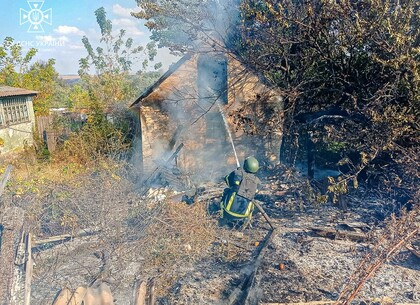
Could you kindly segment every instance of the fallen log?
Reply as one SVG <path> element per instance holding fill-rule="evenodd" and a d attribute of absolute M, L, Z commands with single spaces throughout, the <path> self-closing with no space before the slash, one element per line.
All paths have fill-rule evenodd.
<path fill-rule="evenodd" d="M 349 239 L 358 242 L 367 241 L 368 237 L 365 233 L 361 233 L 350 231 L 346 231 L 338 230 L 334 228 L 324 227 L 311 227 L 309 229 L 319 236 L 328 238 L 333 239 Z"/>
<path fill-rule="evenodd" d="M 64 242 L 69 241 L 75 238 L 78 238 L 87 236 L 94 235 L 100 232 L 100 230 L 88 229 L 84 229 L 79 231 L 75 234 L 64 234 L 55 236 L 47 237 L 49 238 L 35 240 L 33 244 L 33 248 L 39 248 L 44 245 L 46 245 L 52 243 Z"/>
<path fill-rule="evenodd" d="M 274 230 L 270 230 L 267 234 L 264 240 L 261 244 L 257 255 L 251 265 L 244 268 L 245 270 L 243 273 L 243 279 L 241 285 L 235 289 L 230 295 L 225 304 L 230 305 L 245 305 L 249 304 L 252 305 L 257 304 L 255 299 L 250 302 L 250 292 L 255 284 L 255 276 L 262 261 L 263 256 L 271 238 L 273 234 Z"/>
<path fill-rule="evenodd" d="M 15 265 L 15 256 L 21 239 L 21 235 L 24 217 L 24 213 L 23 209 L 16 207 L 11 207 L 5 209 L 0 216 L 0 298 L 0 305 L 22 304 L 23 304 L 23 299 L 21 286 L 23 273 L 21 266 Z"/>
<path fill-rule="evenodd" d="M 27 233 L 26 238 L 26 256 L 27 258 L 25 264 L 25 295 L 24 299 L 25 301 L 24 305 L 30 305 L 31 293 L 31 286 L 33 269 L 32 250 L 32 235 L 31 233 Z"/>

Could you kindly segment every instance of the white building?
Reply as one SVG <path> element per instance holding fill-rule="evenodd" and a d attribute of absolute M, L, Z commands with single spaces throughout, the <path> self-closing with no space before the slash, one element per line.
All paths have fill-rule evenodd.
<path fill-rule="evenodd" d="M 35 119 L 32 99 L 38 93 L 35 91 L 19 88 L 0 85 L 0 152 L 3 153 L 11 151 L 15 149 L 21 148 L 27 145 L 32 145 L 33 141 L 33 132 L 35 125 Z"/>

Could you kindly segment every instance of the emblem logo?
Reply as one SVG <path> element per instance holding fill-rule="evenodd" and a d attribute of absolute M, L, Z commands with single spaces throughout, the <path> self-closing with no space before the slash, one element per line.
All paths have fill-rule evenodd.
<path fill-rule="evenodd" d="M 30 22 L 29 28 L 27 32 L 30 33 L 43 33 L 44 30 L 42 26 L 42 22 L 52 26 L 52 10 L 51 8 L 47 10 L 43 11 L 42 9 L 44 2 L 43 0 L 27 0 L 30 9 L 31 10 L 27 11 L 21 8 L 20 11 L 20 25 L 26 24 L 26 23 Z"/>

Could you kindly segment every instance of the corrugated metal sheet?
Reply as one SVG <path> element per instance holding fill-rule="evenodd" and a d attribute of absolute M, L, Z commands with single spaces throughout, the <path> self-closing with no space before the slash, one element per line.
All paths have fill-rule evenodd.
<path fill-rule="evenodd" d="M 39 92 L 35 91 L 21 88 L 6 86 L 1 86 L 0 84 L 0 98 L 2 97 L 6 97 L 26 95 L 35 95 Z"/>

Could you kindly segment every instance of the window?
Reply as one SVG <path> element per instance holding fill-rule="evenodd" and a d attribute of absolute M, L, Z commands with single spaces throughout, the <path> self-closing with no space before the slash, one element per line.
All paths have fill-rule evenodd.
<path fill-rule="evenodd" d="M 29 121 L 29 115 L 26 101 L 26 97 L 14 97 L 0 100 L 0 125 L 10 125 L 17 124 Z"/>

